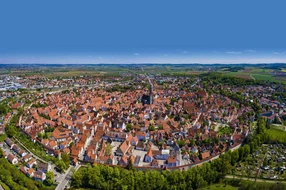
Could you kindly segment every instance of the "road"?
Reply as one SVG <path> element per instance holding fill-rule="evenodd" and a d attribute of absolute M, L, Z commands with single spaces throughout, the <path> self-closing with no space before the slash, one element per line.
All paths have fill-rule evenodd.
<path fill-rule="evenodd" d="M 74 168 L 76 172 L 81 166 L 79 165 L 75 166 L 77 167 L 71 166 L 69 167 L 65 174 L 63 179 L 58 185 L 55 190 L 64 190 L 68 185 L 69 187 L 69 181 L 71 180 L 73 173 L 72 167 L 73 168 Z"/>
<path fill-rule="evenodd" d="M 255 79 L 251 74 L 250 76 L 254 81 Z"/>
<path fill-rule="evenodd" d="M 256 182 L 260 182 L 275 183 L 286 183 L 286 181 L 275 180 L 261 179 L 250 178 L 237 176 L 230 175 L 226 175 L 225 178 L 236 179 L 240 179 L 244 180 L 253 181 L 255 182 L 256 179 Z"/>

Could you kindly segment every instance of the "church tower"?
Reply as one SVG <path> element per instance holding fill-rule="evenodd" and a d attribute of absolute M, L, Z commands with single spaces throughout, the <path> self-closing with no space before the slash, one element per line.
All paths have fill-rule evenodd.
<path fill-rule="evenodd" d="M 153 85 L 151 84 L 149 88 L 149 93 L 150 101 L 150 105 L 153 104 L 153 94 L 152 93 L 153 89 Z"/>

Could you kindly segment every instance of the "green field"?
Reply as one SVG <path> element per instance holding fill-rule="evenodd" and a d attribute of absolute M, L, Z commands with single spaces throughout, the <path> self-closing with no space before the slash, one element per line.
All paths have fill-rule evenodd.
<path fill-rule="evenodd" d="M 278 141 L 282 143 L 286 143 L 286 132 L 278 129 L 272 128 L 271 128 L 267 130 L 268 135 L 269 134 L 271 142 L 272 141 Z"/>
<path fill-rule="evenodd" d="M 0 142 L 3 142 L 7 137 L 7 135 L 5 134 L 1 135 L 0 136 Z"/>
<path fill-rule="evenodd" d="M 252 76 L 253 77 L 257 80 L 264 80 L 274 82 L 278 82 L 271 76 L 273 75 L 267 74 L 251 74 Z"/>
<path fill-rule="evenodd" d="M 252 79 L 251 74 L 250 72 L 246 72 L 244 69 L 243 71 L 233 72 L 229 72 L 224 75 L 235 77 L 243 78 L 248 79 Z"/>
<path fill-rule="evenodd" d="M 236 190 L 239 188 L 230 185 L 226 185 L 226 186 L 223 184 L 215 184 L 202 188 L 199 189 L 202 190 Z"/>

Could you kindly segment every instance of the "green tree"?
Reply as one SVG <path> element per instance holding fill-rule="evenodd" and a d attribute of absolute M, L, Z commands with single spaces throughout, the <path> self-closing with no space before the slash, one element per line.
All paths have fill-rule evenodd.
<path fill-rule="evenodd" d="M 239 154 L 238 150 L 234 150 L 231 154 L 231 165 L 235 165 L 235 162 L 236 164 L 239 158 Z"/>
<path fill-rule="evenodd" d="M 64 153 L 62 153 L 61 156 L 63 162 L 65 163 L 66 167 L 67 169 L 70 164 L 70 158 L 68 154 Z"/>
<path fill-rule="evenodd" d="M 10 124 L 6 126 L 5 131 L 9 138 L 10 136 L 10 138 L 16 135 L 16 127 Z"/>
<path fill-rule="evenodd" d="M 54 183 L 54 173 L 52 171 L 48 171 L 46 174 L 46 181 L 45 179 L 46 184 L 50 186 L 51 185 Z"/>
<path fill-rule="evenodd" d="M 0 104 L 0 115 L 6 115 L 8 111 L 8 107 L 6 105 Z"/>
<path fill-rule="evenodd" d="M 56 166 L 57 168 L 60 172 L 64 172 L 67 168 L 67 167 L 64 161 L 63 160 L 59 160 L 56 162 Z"/>
<path fill-rule="evenodd" d="M 109 143 L 107 143 L 105 149 L 105 156 L 107 156 L 111 155 L 113 146 Z"/>
<path fill-rule="evenodd" d="M 126 129 L 128 132 L 132 130 L 132 125 L 131 124 L 127 124 L 126 127 Z"/>

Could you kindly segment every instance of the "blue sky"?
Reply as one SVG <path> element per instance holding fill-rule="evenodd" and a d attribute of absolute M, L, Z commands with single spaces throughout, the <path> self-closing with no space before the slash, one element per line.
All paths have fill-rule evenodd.
<path fill-rule="evenodd" d="M 185 0 L 176 1 L 172 0 L 146 0 L 142 1 L 126 0 L 121 1 L 115 0 L 96 1 L 92 0 L 77 1 L 73 0 L 52 0 L 46 1 L 32 0 L 26 1 L 16 0 L 14 1 L 1 1 L 0 6 L 0 63 L 143 63 L 235 63 L 246 62 L 250 63 L 277 62 L 286 62 L 286 27 L 285 23 L 286 13 L 285 9 L 286 5 L 286 0 L 277 0 L 273 1 L 263 0 Z"/>

